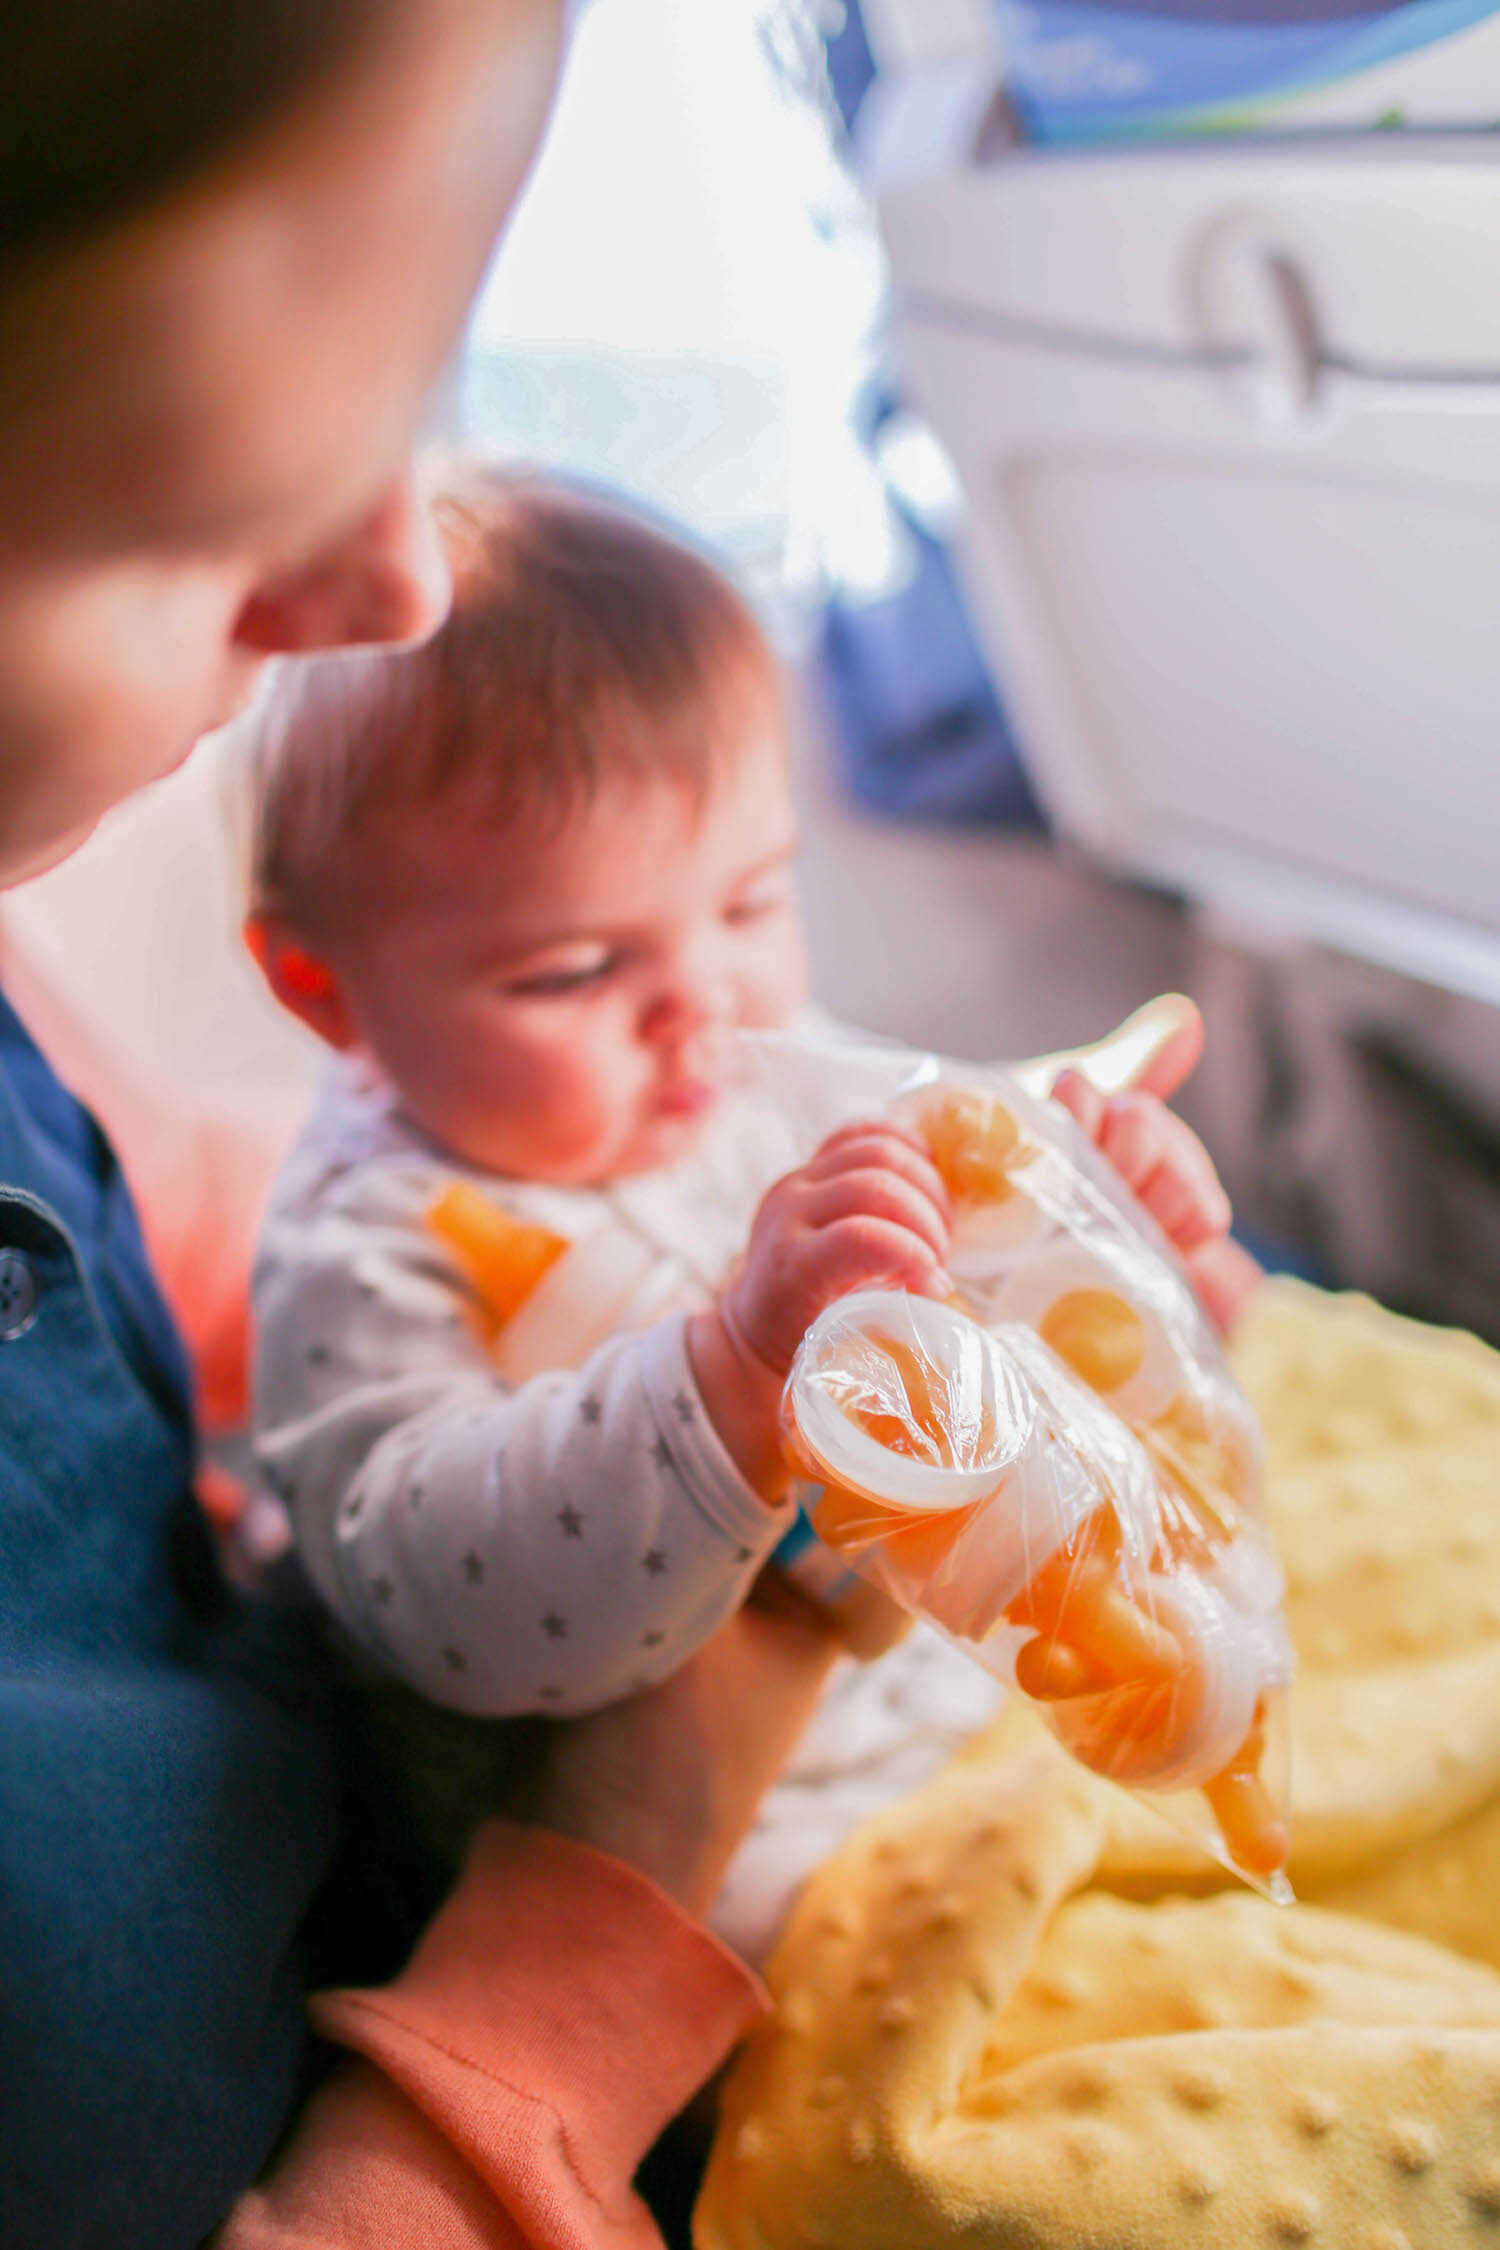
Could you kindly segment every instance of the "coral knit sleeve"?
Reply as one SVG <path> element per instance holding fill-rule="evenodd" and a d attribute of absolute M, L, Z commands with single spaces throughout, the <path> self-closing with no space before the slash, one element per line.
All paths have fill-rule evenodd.
<path fill-rule="evenodd" d="M 709 2076 L 764 2005 L 761 1990 L 739 1961 L 644 1879 L 613 1859 L 543 1831 L 493 1822 L 481 1831 L 459 1884 L 400 1977 L 381 1990 L 326 1992 L 312 2003 L 316 2025 L 351 2054 L 310 2103 L 272 2172 L 236 2206 L 214 2250 L 492 2250 L 541 2245 L 547 2250 L 659 2250 L 659 2235 L 630 2181 L 642 2157 L 667 2122 Z"/>

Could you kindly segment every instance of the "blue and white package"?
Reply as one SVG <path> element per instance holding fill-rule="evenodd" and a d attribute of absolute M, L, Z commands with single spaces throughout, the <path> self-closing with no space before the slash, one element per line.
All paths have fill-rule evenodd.
<path fill-rule="evenodd" d="M 1166 139 L 1218 134 L 1405 127 L 1483 129 L 1500 125 L 1500 0 L 996 0 L 1009 89 L 1024 137 L 1051 144 L 1139 138 Z"/>

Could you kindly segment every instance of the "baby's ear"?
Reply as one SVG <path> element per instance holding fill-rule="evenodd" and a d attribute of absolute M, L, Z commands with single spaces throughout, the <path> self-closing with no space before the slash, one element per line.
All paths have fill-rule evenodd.
<path fill-rule="evenodd" d="M 332 1048 L 346 1050 L 355 1044 L 354 1024 L 335 972 L 306 948 L 275 912 L 249 916 L 243 926 L 246 943 L 275 997 Z"/>

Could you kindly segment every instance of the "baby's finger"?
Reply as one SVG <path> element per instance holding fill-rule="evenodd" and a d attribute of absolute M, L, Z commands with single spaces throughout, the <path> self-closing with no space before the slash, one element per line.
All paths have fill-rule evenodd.
<path fill-rule="evenodd" d="M 823 1144 L 803 1169 L 804 1179 L 819 1180 L 840 1176 L 850 1171 L 881 1168 L 901 1177 L 928 1197 L 947 1221 L 952 1215 L 951 1197 L 944 1181 L 922 1143 L 893 1128 L 872 1124 L 847 1129 Z"/>
<path fill-rule="evenodd" d="M 1242 1309 L 1265 1276 L 1255 1258 L 1231 1237 L 1227 1235 L 1204 1245 L 1185 1261 L 1201 1303 L 1220 1332 L 1229 1336 Z"/>
<path fill-rule="evenodd" d="M 1137 1189 L 1181 1250 L 1227 1232 L 1233 1216 L 1230 1201 L 1206 1148 L 1189 1126 L 1169 1111 L 1154 1104 L 1154 1131 L 1163 1152 L 1155 1171 Z"/>
<path fill-rule="evenodd" d="M 803 1223 L 820 1229 L 850 1218 L 865 1216 L 898 1225 L 922 1240 L 937 1261 L 946 1257 L 951 1232 L 945 1217 L 920 1187 L 885 1167 L 872 1167 L 841 1173 L 808 1187 L 800 1213 Z"/>
<path fill-rule="evenodd" d="M 1230 1202 L 1215 1176 L 1193 1177 L 1166 1161 L 1140 1185 L 1137 1191 L 1139 1198 L 1175 1247 L 1184 1254 L 1226 1234 L 1232 1217 Z"/>
<path fill-rule="evenodd" d="M 1125 1183 L 1139 1193 L 1150 1176 L 1167 1158 L 1172 1148 L 1169 1113 L 1148 1096 L 1124 1095 L 1108 1101 L 1097 1141 L 1100 1151 Z"/>
<path fill-rule="evenodd" d="M 1102 1126 L 1107 1100 L 1078 1070 L 1068 1069 L 1060 1073 L 1051 1090 L 1051 1097 L 1072 1116 L 1089 1139 L 1095 1141 Z"/>
<path fill-rule="evenodd" d="M 852 1139 L 874 1136 L 882 1138 L 890 1137 L 923 1152 L 926 1145 L 917 1129 L 906 1121 L 883 1116 L 852 1120 L 830 1132 L 819 1145 L 809 1163 L 817 1163 L 826 1153 L 835 1152 Z"/>
<path fill-rule="evenodd" d="M 954 1284 L 929 1243 L 906 1225 L 861 1212 L 832 1221 L 816 1233 L 808 1246 L 806 1270 L 815 1278 L 817 1296 L 823 1305 L 840 1295 L 861 1288 L 895 1288 L 937 1298 L 953 1295 Z"/>

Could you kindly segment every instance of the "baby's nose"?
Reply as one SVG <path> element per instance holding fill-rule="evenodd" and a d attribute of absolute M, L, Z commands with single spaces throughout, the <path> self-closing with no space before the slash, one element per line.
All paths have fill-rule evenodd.
<path fill-rule="evenodd" d="M 643 1023 L 643 1031 L 648 1038 L 658 1041 L 683 1037 L 711 1020 L 710 1013 L 699 998 L 688 989 L 673 989 L 656 995 L 648 1008 Z"/>
<path fill-rule="evenodd" d="M 686 965 L 653 995 L 646 1012 L 643 1027 L 647 1036 L 657 1040 L 680 1039 L 726 1020 L 731 999 L 724 979 L 715 973 L 710 963 L 704 963 L 696 967 Z"/>

